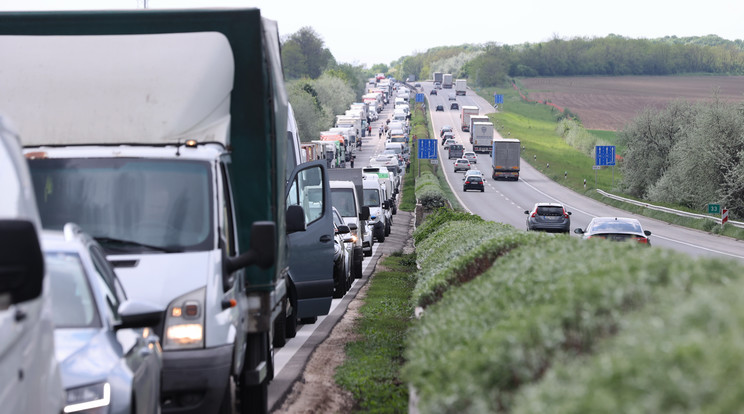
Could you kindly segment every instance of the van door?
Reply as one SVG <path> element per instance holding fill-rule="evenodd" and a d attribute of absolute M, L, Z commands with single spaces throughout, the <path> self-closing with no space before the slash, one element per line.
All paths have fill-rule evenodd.
<path fill-rule="evenodd" d="M 301 164 L 295 169 L 287 185 L 287 206 L 300 205 L 304 210 L 306 230 L 292 233 L 288 235 L 289 272 L 296 294 L 298 318 L 310 318 L 329 313 L 333 292 L 333 271 L 334 237 L 331 194 L 329 181 L 323 160 Z"/>

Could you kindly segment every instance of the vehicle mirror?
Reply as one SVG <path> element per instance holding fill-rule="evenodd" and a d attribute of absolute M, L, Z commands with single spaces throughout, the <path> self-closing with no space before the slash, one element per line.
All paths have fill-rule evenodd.
<path fill-rule="evenodd" d="M 571 212 L 567 212 L 568 215 L 572 215 L 572 213 Z"/>
<path fill-rule="evenodd" d="M 7 305 L 21 303 L 41 296 L 44 276 L 44 260 L 36 228 L 33 223 L 27 220 L 0 220 L 0 294 L 6 294 L 10 295 L 10 301 L 3 308 Z"/>
<path fill-rule="evenodd" d="M 651 231 L 645 230 L 644 229 L 644 233 L 646 236 L 650 236 L 652 234 Z"/>
<path fill-rule="evenodd" d="M 584 234 L 584 233 L 583 229 L 579 228 L 576 228 L 574 231 L 574 233 L 579 234 Z"/>
<path fill-rule="evenodd" d="M 119 305 L 118 312 L 122 322 L 114 327 L 115 330 L 124 329 L 132 329 L 149 327 L 153 327 L 160 324 L 164 315 L 164 310 L 157 307 L 156 305 L 145 302 L 134 300 L 126 300 Z"/>
<path fill-rule="evenodd" d="M 340 234 L 346 234 L 350 233 L 350 229 L 349 226 L 345 225 L 338 225 L 337 227 L 339 235 Z"/>
<path fill-rule="evenodd" d="M 383 201 L 382 204 L 382 208 L 385 209 L 389 209 L 389 206 L 387 201 Z"/>
<path fill-rule="evenodd" d="M 300 231 L 306 231 L 304 212 L 304 208 L 299 205 L 291 205 L 287 207 L 285 221 L 286 219 L 286 233 L 289 234 Z"/>
<path fill-rule="evenodd" d="M 358 229 L 358 225 L 357 227 L 356 223 L 349 223 L 348 226 L 351 231 L 354 231 Z"/>
<path fill-rule="evenodd" d="M 232 273 L 237 270 L 244 268 L 250 265 L 256 265 L 263 269 L 267 269 L 273 265 L 275 260 L 276 226 L 274 222 L 266 221 L 258 221 L 253 223 L 251 228 L 250 247 L 248 251 L 236 257 L 230 258 L 226 258 L 227 262 L 227 269 L 228 273 Z"/>
<path fill-rule="evenodd" d="M 525 214 L 529 214 L 529 211 L 525 210 L 524 213 Z"/>
<path fill-rule="evenodd" d="M 359 219 L 361 220 L 365 220 L 365 221 L 370 219 L 370 211 L 369 206 L 362 206 L 361 211 L 361 212 L 359 215 Z"/>
<path fill-rule="evenodd" d="M 343 237 L 343 241 L 346 243 L 350 243 L 354 241 L 352 236 L 351 235 L 347 235 Z"/>

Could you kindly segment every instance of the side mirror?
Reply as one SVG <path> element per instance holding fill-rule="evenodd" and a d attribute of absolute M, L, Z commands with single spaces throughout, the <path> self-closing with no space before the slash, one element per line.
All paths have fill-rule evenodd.
<path fill-rule="evenodd" d="M 44 260 L 36 228 L 32 222 L 25 220 L 0 220 L 0 294 L 7 294 L 11 297 L 7 305 L 21 303 L 41 296 L 44 276 Z"/>
<path fill-rule="evenodd" d="M 361 220 L 365 220 L 365 221 L 370 219 L 370 211 L 369 206 L 362 206 L 361 211 L 361 212 L 359 215 L 359 219 Z"/>
<path fill-rule="evenodd" d="M 651 231 L 645 230 L 644 229 L 644 233 L 646 236 L 650 236 L 652 234 Z"/>
<path fill-rule="evenodd" d="M 572 213 L 571 212 L 567 212 L 568 215 L 570 216 Z"/>
<path fill-rule="evenodd" d="M 232 273 L 237 270 L 244 268 L 250 265 L 256 265 L 263 269 L 267 269 L 273 265 L 275 260 L 276 226 L 274 222 L 266 221 L 260 221 L 252 223 L 251 232 L 250 247 L 248 251 L 236 257 L 226 258 L 226 267 L 228 273 Z"/>
<path fill-rule="evenodd" d="M 348 226 L 351 231 L 354 231 L 358 229 L 358 227 L 356 223 L 349 223 Z"/>
<path fill-rule="evenodd" d="M 338 232 L 338 234 L 348 234 L 350 233 L 350 229 L 349 226 L 345 225 L 339 225 L 337 226 Z"/>
<path fill-rule="evenodd" d="M 286 219 L 286 233 L 289 234 L 300 231 L 305 231 L 306 229 L 305 223 L 304 210 L 301 206 L 297 205 L 291 205 L 287 207 L 285 221 Z"/>
<path fill-rule="evenodd" d="M 385 209 L 389 209 L 389 205 L 387 201 L 383 201 L 382 204 L 382 208 Z"/>
<path fill-rule="evenodd" d="M 525 214 L 529 214 L 529 211 L 525 210 L 524 213 Z"/>
<path fill-rule="evenodd" d="M 583 229 L 580 228 L 576 228 L 574 231 L 574 233 L 579 234 L 583 234 L 585 233 Z"/>
<path fill-rule="evenodd" d="M 118 313 L 121 319 L 121 323 L 115 326 L 115 330 L 124 329 L 133 329 L 158 326 L 164 317 L 164 310 L 159 308 L 152 304 L 145 302 L 134 300 L 126 300 L 119 305 L 118 309 Z"/>

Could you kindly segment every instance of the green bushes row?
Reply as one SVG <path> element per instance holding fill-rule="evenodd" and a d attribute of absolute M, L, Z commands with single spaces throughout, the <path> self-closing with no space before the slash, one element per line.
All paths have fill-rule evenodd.
<path fill-rule="evenodd" d="M 424 239 L 416 248 L 421 270 L 437 276 L 421 276 L 413 295 L 420 301 L 441 287 L 463 265 L 452 255 L 446 256 L 447 247 L 457 249 L 458 243 L 469 243 L 457 227 L 476 233 L 478 227 L 488 227 L 498 235 L 480 244 L 489 252 L 499 251 L 498 243 L 508 246 L 490 269 L 468 283 L 444 291 L 440 300 L 430 306 L 409 335 L 404 376 L 419 392 L 421 412 L 436 413 L 531 412 L 651 412 L 690 411 L 734 412 L 744 401 L 737 392 L 743 383 L 725 384 L 726 367 L 736 372 L 734 378 L 743 378 L 738 362 L 744 359 L 744 307 L 742 283 L 736 281 L 744 271 L 737 263 L 714 260 L 695 260 L 676 252 L 630 244 L 605 242 L 514 231 L 484 223 L 450 222 Z M 714 293 L 720 291 L 732 295 L 718 310 Z M 702 349 L 713 331 L 722 333 L 710 350 Z M 702 384 L 693 392 L 688 391 L 705 379 L 700 376 L 709 371 L 714 385 Z M 624 355 L 633 355 L 633 364 L 624 361 Z M 737 287 L 714 289 L 735 282 Z M 690 333 L 686 325 L 697 326 Z M 729 392 L 715 393 L 717 387 Z M 481 232 L 471 238 L 481 240 Z M 659 387 L 657 381 L 668 381 Z M 670 307 L 657 307 L 660 302 Z"/>
<path fill-rule="evenodd" d="M 446 206 L 446 197 L 439 184 L 439 181 L 433 173 L 427 171 L 421 173 L 421 176 L 416 178 L 415 194 L 418 201 L 426 210 L 433 210 Z"/>

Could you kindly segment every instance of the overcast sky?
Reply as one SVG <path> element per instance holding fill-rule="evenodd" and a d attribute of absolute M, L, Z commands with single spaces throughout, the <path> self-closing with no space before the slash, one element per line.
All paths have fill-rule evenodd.
<path fill-rule="evenodd" d="M 146 1 L 149 8 L 214 7 L 259 7 L 264 16 L 277 21 L 281 37 L 291 34 L 308 25 L 316 31 L 339 62 L 368 65 L 379 63 L 388 64 L 402 56 L 425 51 L 430 47 L 491 42 L 505 44 L 536 43 L 554 38 L 601 37 L 611 33 L 634 38 L 654 38 L 675 35 L 679 37 L 715 34 L 730 40 L 744 39 L 744 0 L 711 0 L 694 2 L 687 0 L 625 0 L 613 3 L 597 0 L 525 0 L 519 1 L 357 0 L 132 0 L 0 0 L 0 10 L 129 9 L 142 8 Z"/>

